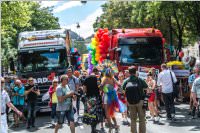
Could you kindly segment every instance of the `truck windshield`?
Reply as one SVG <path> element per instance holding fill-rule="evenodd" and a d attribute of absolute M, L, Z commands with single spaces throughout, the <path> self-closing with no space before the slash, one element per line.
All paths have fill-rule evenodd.
<path fill-rule="evenodd" d="M 123 65 L 127 65 L 127 64 L 131 65 L 135 63 L 138 64 L 160 65 L 162 62 L 162 38 L 158 37 L 130 37 L 128 38 L 123 38 L 119 39 L 119 46 L 121 49 L 120 59 L 120 63 Z"/>
<path fill-rule="evenodd" d="M 50 52 L 48 51 L 40 52 L 42 51 L 36 51 L 33 53 L 21 53 L 20 56 L 20 70 L 23 72 L 32 72 L 47 71 L 52 70 L 63 69 L 67 67 L 67 61 L 66 54 L 65 50 L 61 51 Z"/>

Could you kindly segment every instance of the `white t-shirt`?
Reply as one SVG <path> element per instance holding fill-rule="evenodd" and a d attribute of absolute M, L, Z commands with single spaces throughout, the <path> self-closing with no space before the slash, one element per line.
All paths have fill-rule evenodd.
<path fill-rule="evenodd" d="M 197 96 L 197 98 L 200 98 L 200 77 L 199 77 L 194 80 L 191 92 L 195 93 Z"/>
<path fill-rule="evenodd" d="M 173 92 L 173 85 L 172 80 L 173 77 L 173 82 L 176 83 L 177 81 L 177 79 L 173 71 L 167 70 L 163 70 L 163 71 L 159 73 L 158 78 L 157 85 L 161 85 L 162 87 L 162 93 L 169 93 Z M 171 79 L 171 75 L 173 76 L 172 77 Z M 171 74 L 170 76 L 170 71 L 171 73 Z"/>
<path fill-rule="evenodd" d="M 1 90 L 1 113 L 5 113 L 6 111 L 6 104 L 10 102 L 10 98 L 8 94 L 5 90 Z"/>

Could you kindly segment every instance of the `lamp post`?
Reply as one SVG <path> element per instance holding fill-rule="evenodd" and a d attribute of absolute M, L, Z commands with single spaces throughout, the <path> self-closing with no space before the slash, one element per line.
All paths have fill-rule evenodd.
<path fill-rule="evenodd" d="M 77 23 L 77 26 L 76 26 L 78 34 L 78 36 L 77 40 L 79 40 L 80 36 L 79 29 L 80 29 L 80 25 L 78 21 Z"/>
<path fill-rule="evenodd" d="M 88 2 L 84 0 L 81 0 L 82 5 L 83 4 L 86 4 Z"/>

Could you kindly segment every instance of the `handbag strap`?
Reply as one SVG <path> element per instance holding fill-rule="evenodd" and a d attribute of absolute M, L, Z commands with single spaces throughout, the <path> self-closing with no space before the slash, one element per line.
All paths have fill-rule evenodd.
<path fill-rule="evenodd" d="M 174 85 L 174 82 L 171 71 L 170 72 L 171 80 Z"/>
<path fill-rule="evenodd" d="M 174 86 L 174 82 L 171 71 L 170 72 L 170 73 L 172 84 L 173 89 L 175 89 Z"/>

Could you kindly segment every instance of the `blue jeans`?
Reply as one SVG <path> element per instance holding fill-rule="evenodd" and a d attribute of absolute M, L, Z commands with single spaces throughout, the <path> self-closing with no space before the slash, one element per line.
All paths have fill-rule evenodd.
<path fill-rule="evenodd" d="M 55 119 L 56 115 L 56 110 L 57 104 L 56 103 L 52 103 L 52 105 L 51 110 L 52 108 L 51 115 L 51 119 Z"/>
<path fill-rule="evenodd" d="M 28 110 L 28 126 L 32 126 L 30 125 L 34 126 L 35 122 L 36 112 L 35 108 L 36 106 L 36 102 L 28 102 L 27 106 Z"/>

